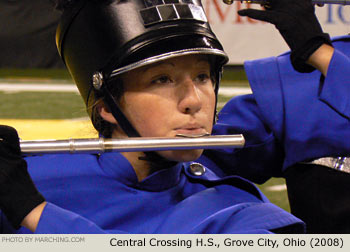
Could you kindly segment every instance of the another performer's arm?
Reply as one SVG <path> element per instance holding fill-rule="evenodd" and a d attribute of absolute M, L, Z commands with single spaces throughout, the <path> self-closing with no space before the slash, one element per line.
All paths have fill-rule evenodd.
<path fill-rule="evenodd" d="M 32 210 L 23 220 L 21 224 L 21 226 L 25 227 L 33 232 L 35 232 L 37 227 L 42 213 L 47 203 L 45 202 L 43 202 Z"/>
<path fill-rule="evenodd" d="M 0 227 L 4 227 L 2 222 L 6 219 L 5 224 L 5 230 L 10 230 L 17 229 L 24 227 L 33 232 L 42 233 L 108 233 L 95 223 L 77 214 L 65 209 L 59 207 L 46 201 L 42 194 L 38 191 L 27 170 L 27 162 L 21 156 L 18 134 L 14 128 L 7 126 L 0 125 L 0 213 L 0 217 L 4 214 L 6 218 L 0 218 Z M 118 230 L 112 230 L 113 233 L 125 233 Z M 11 225 L 12 229 L 8 226 Z"/>
<path fill-rule="evenodd" d="M 44 205 L 45 199 L 36 188 L 27 170 L 27 162 L 21 157 L 21 153 L 17 131 L 11 127 L 0 125 L 0 208 L 6 216 L 8 220 L 15 229 L 19 229 L 22 223 L 28 226 L 34 232 L 39 220 Z"/>
<path fill-rule="evenodd" d="M 42 233 L 107 233 L 97 225 L 91 221 L 79 215 L 67 210 L 61 208 L 53 204 L 46 202 L 42 194 L 38 191 L 27 170 L 27 162 L 21 156 L 18 134 L 14 128 L 7 126 L 0 125 L 0 209 L 9 223 L 14 229 L 18 229 L 22 226 L 33 232 Z M 119 230 L 113 230 L 113 233 L 119 233 Z M 3 219 L 1 217 L 0 225 L 1 227 Z M 41 221 L 45 225 L 40 225 Z"/>
<path fill-rule="evenodd" d="M 264 10 L 250 9 L 246 9 L 238 11 L 238 15 L 245 16 L 274 24 L 291 50 L 290 58 L 293 66 L 296 71 L 304 73 L 311 72 L 317 68 L 325 77 L 333 52 L 332 44 L 328 34 L 323 32 L 315 14 L 315 10 L 311 0 L 269 0 L 269 6 Z"/>
<path fill-rule="evenodd" d="M 334 48 L 331 46 L 327 44 L 323 44 L 312 54 L 306 62 L 310 65 L 314 67 L 320 71 L 324 76 L 327 76 L 327 73 L 330 62 L 334 52 Z"/>
<path fill-rule="evenodd" d="M 250 9 L 239 11 L 240 15 L 247 16 L 275 24 L 291 49 L 291 61 L 294 68 L 300 72 L 309 72 L 317 69 L 327 78 L 320 78 L 320 74 L 315 73 L 303 75 L 297 74 L 290 69 L 289 63 L 286 59 L 288 55 L 258 61 L 246 62 L 245 68 L 253 91 L 252 97 L 239 97 L 232 100 L 222 109 L 219 118 L 219 124 L 214 126 L 214 133 L 219 134 L 228 134 L 234 132 L 243 133 L 247 142 L 246 147 L 238 151 L 207 151 L 206 156 L 220 167 L 224 167 L 224 174 L 237 174 L 258 183 L 262 183 L 272 176 L 282 176 L 281 172 L 291 164 L 324 155 L 331 155 L 345 148 L 341 143 L 334 149 L 334 143 L 329 144 L 328 142 L 342 139 L 349 133 L 344 132 L 347 128 L 340 126 L 349 115 L 347 107 L 348 95 L 347 86 L 342 76 L 349 68 L 349 61 L 346 55 L 334 49 L 328 35 L 323 32 L 316 18 L 312 4 L 309 0 L 272 0 L 273 4 L 272 8 L 267 10 L 258 10 Z M 299 113 L 303 108 L 314 113 Z M 293 7 L 297 3 L 304 3 L 305 11 L 300 5 Z M 330 124 L 329 117 L 334 118 Z M 316 146 L 313 139 L 319 142 Z M 304 29 L 294 29 L 299 26 Z M 311 130 L 317 127 L 317 131 Z M 330 136 L 336 136 L 336 140 Z M 300 140 L 302 134 L 304 139 Z"/>

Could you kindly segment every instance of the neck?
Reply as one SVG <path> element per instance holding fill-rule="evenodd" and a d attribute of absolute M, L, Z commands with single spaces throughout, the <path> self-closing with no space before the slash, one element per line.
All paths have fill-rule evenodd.
<path fill-rule="evenodd" d="M 164 158 L 155 152 L 147 152 L 149 153 L 141 152 L 122 152 L 121 154 L 129 161 L 133 168 L 139 181 L 141 181 L 155 171 L 173 166 L 178 162 L 168 160 Z M 121 131 L 115 130 L 112 135 L 113 138 L 127 138 L 126 134 Z"/>
<path fill-rule="evenodd" d="M 138 158 L 145 155 L 145 154 L 141 152 L 122 152 L 121 154 L 129 161 L 133 168 L 139 181 L 141 181 L 151 174 L 151 167 L 150 163 L 145 160 L 141 160 Z"/>
<path fill-rule="evenodd" d="M 138 159 L 140 156 L 144 156 L 144 152 L 121 152 L 122 155 L 129 161 L 133 168 L 139 181 L 141 181 L 147 177 L 151 172 L 151 166 L 147 161 Z M 113 131 L 112 136 L 112 138 L 120 139 L 123 138 L 128 138 L 128 136 L 118 127 Z"/>

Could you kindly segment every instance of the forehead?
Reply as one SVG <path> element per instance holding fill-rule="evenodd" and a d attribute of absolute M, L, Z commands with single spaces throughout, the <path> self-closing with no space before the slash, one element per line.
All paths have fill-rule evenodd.
<path fill-rule="evenodd" d="M 196 65 L 204 66 L 208 66 L 209 68 L 209 57 L 206 55 L 199 55 L 193 54 L 195 55 L 190 55 L 178 56 L 164 60 L 141 67 L 137 69 L 135 69 L 136 71 L 142 73 L 155 68 L 169 65 L 170 66 L 174 67 L 189 66 L 198 66 Z"/>

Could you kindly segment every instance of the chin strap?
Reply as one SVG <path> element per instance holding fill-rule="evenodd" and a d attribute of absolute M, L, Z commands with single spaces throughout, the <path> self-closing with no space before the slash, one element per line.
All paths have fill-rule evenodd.
<path fill-rule="evenodd" d="M 112 95 L 110 91 L 108 90 L 107 85 L 103 85 L 101 89 L 103 93 L 104 100 L 109 109 L 113 115 L 117 120 L 119 125 L 126 135 L 130 137 L 141 137 L 137 131 L 132 125 L 124 114 L 119 107 L 118 103 Z M 145 156 L 139 156 L 139 160 L 147 161 L 151 165 L 152 169 L 156 169 L 157 170 L 166 168 L 174 166 L 178 162 L 168 160 L 155 152 L 151 151 L 152 152 L 144 152 Z"/>
<path fill-rule="evenodd" d="M 112 95 L 110 91 L 108 90 L 107 85 L 102 85 L 101 91 L 102 91 L 104 99 L 105 104 L 106 104 L 113 115 L 117 120 L 119 125 L 126 135 L 130 137 L 140 137 L 140 135 L 137 131 L 131 124 L 119 107 L 118 103 Z"/>

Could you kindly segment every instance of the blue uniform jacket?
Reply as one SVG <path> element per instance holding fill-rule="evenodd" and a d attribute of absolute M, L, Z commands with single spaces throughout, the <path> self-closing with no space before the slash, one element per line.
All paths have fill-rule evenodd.
<path fill-rule="evenodd" d="M 129 162 L 119 153 L 107 153 L 100 156 L 90 155 L 72 155 L 66 154 L 32 157 L 27 159 L 30 173 L 39 190 L 49 202 L 43 212 L 37 228 L 36 233 L 268 233 L 276 231 L 290 233 L 304 231 L 304 224 L 300 220 L 269 202 L 253 184 L 239 177 L 233 176 L 225 178 L 219 178 L 207 168 L 203 175 L 192 175 L 189 171 L 189 163 L 181 163 L 169 169 L 164 169 L 156 172 L 139 183 L 133 169 Z M 13 232 L 2 215 L 1 222 L 2 232 L 9 233 Z M 17 233 L 27 233 L 26 228 L 21 228 Z"/>
<path fill-rule="evenodd" d="M 156 172 L 141 182 L 137 182 L 137 178 L 131 166 L 122 155 L 115 153 L 104 154 L 99 157 L 92 155 L 50 155 L 27 158 L 29 171 L 38 188 L 49 202 L 45 208 L 36 231 L 38 233 L 236 233 L 303 232 L 303 223 L 288 213 L 271 204 L 253 184 L 238 176 L 230 176 L 221 178 L 210 170 L 220 175 L 229 174 L 237 174 L 261 182 L 272 176 L 280 176 L 285 168 L 297 162 L 322 156 L 339 155 L 348 155 L 350 149 L 349 134 L 350 79 L 346 76 L 350 67 L 348 37 L 337 39 L 334 43 L 336 50 L 329 68 L 327 78 L 323 79 L 318 71 L 308 74 L 298 74 L 293 71 L 287 54 L 280 56 L 246 63 L 246 69 L 254 94 L 236 98 L 230 101 L 222 110 L 219 117 L 219 122 L 214 129 L 214 134 L 229 134 L 244 133 L 247 143 L 243 149 L 232 149 L 220 151 L 207 151 L 199 160 L 209 168 L 202 176 L 192 176 L 186 163 Z M 0 226 L 2 232 L 9 233 L 13 231 L 2 214 Z M 23 233 L 28 231 L 23 228 L 17 232 Z"/>
<path fill-rule="evenodd" d="M 285 169 L 297 163 L 327 156 L 350 156 L 350 35 L 334 38 L 333 43 L 335 51 L 329 66 L 326 79 L 317 70 L 307 74 L 299 73 L 292 68 L 288 52 L 280 56 L 245 62 L 245 68 L 253 94 L 232 99 L 220 112 L 218 124 L 214 128 L 214 134 L 232 134 L 243 133 L 247 142 L 243 149 L 212 150 L 207 151 L 200 161 L 208 165 L 219 175 L 237 174 L 260 184 L 273 176 L 282 176 Z"/>

